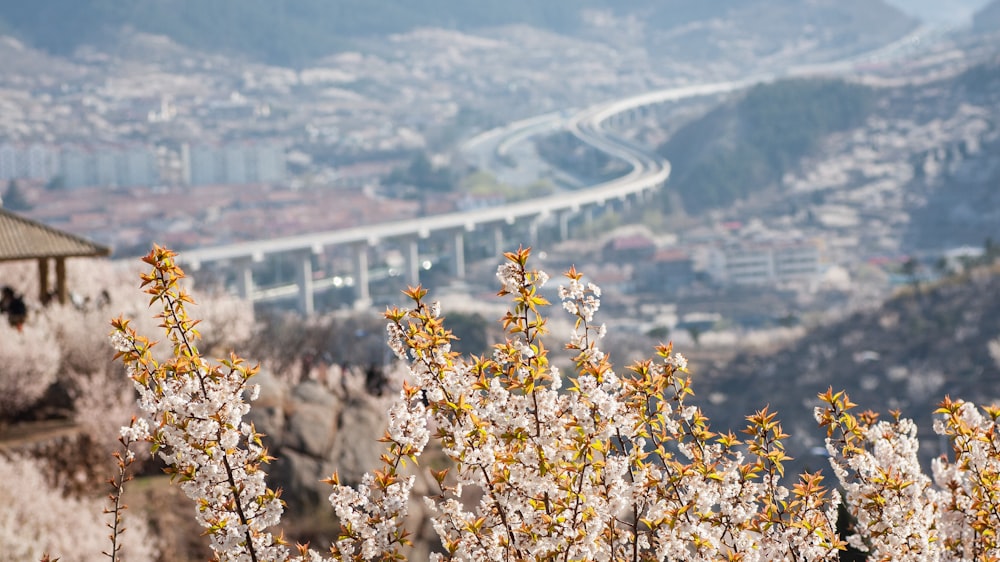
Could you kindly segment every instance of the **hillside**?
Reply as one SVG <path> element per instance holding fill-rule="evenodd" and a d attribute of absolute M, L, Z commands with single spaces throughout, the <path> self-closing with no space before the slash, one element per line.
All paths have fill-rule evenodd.
<path fill-rule="evenodd" d="M 996 32 L 1000 27 L 1000 0 L 994 0 L 979 11 L 973 16 L 973 26 L 975 30 L 989 33 Z"/>
<path fill-rule="evenodd" d="M 714 208 L 724 207 L 779 183 L 785 172 L 793 168 L 818 145 L 825 135 L 861 125 L 872 110 L 875 94 L 869 88 L 839 81 L 817 80 L 790 80 L 756 86 L 740 99 L 723 105 L 683 127 L 657 151 L 673 163 L 672 187 L 679 194 L 686 212 L 696 214 Z"/>
<path fill-rule="evenodd" d="M 293 63 L 315 58 L 349 47 L 353 39 L 399 32 L 426 26 L 464 29 L 522 23 L 569 33 L 580 25 L 580 8 L 606 8 L 616 4 L 605 0 L 552 0 L 542 3 L 521 0 L 499 3 L 478 1 L 430 0 L 418 4 L 397 0 L 382 0 L 376 3 L 359 0 L 328 2 L 321 0 L 293 0 L 279 3 L 265 0 L 141 0 L 124 4 L 99 0 L 57 0 L 43 3 L 5 3 L 0 6 L 0 29 L 7 27 L 32 44 L 57 53 L 67 54 L 80 44 L 101 43 L 109 32 L 127 25 L 146 32 L 165 35 L 182 44 L 211 51 L 233 51 L 276 63 Z M 648 1 L 633 0 L 626 4 L 630 10 L 656 5 Z M 700 10 L 680 11 L 680 20 L 700 17 Z"/>
<path fill-rule="evenodd" d="M 707 60 L 730 60 L 735 65 L 745 64 L 743 59 L 771 63 L 770 72 L 783 67 L 790 57 L 828 60 L 874 48 L 900 37 L 917 26 L 917 21 L 880 0 L 818 0 L 807 2 L 796 0 L 754 0 L 743 2 L 701 2 L 701 6 L 724 8 L 686 24 L 676 22 L 673 9 L 666 9 L 647 15 L 655 31 L 649 34 L 649 50 L 661 57 Z M 670 4 L 681 4 L 676 0 Z"/>
<path fill-rule="evenodd" d="M 267 0 L 139 0 L 125 4 L 108 0 L 55 0 L 44 2 L 0 2 L 0 31 L 7 29 L 32 45 L 64 55 L 83 44 L 101 44 L 122 27 L 168 36 L 179 43 L 210 51 L 228 51 L 279 64 L 299 64 L 348 47 L 358 38 L 405 31 L 421 26 L 467 29 L 523 23 L 564 33 L 577 33 L 587 21 L 586 10 L 619 17 L 628 16 L 647 25 L 650 44 L 671 51 L 690 42 L 689 33 L 723 19 L 736 23 L 752 14 L 781 14 L 769 24 L 747 25 L 740 35 L 793 37 L 807 26 L 824 28 L 812 33 L 814 42 L 875 43 L 892 39 L 913 25 L 913 21 L 880 1 L 863 4 L 825 1 L 804 3 L 785 0 L 723 1 L 710 4 L 671 0 L 657 2 L 650 0 L 551 0 L 544 2 L 516 0 L 500 3 L 482 1 L 430 0 L 417 4 L 398 0 L 382 0 L 376 3 L 359 0 L 288 0 L 280 3 Z M 697 33 L 720 47 L 714 33 Z M 660 33 L 671 28 L 678 32 Z"/>
<path fill-rule="evenodd" d="M 967 23 L 973 14 L 985 4 L 988 0 L 949 0 L 949 2 L 942 2 L 938 0 L 888 0 L 888 3 L 897 7 L 905 12 L 912 14 L 920 18 L 925 22 L 934 24 L 939 23 Z"/>
<path fill-rule="evenodd" d="M 983 135 L 970 134 L 951 142 L 916 152 L 912 158 L 917 174 L 907 187 L 908 194 L 922 204 L 914 208 L 906 235 L 907 247 L 916 250 L 944 250 L 964 245 L 979 246 L 988 238 L 1000 240 L 1000 193 L 996 188 L 1000 179 L 1000 142 L 995 132 L 996 114 L 995 108 L 1000 101 L 1000 58 L 970 68 L 941 87 L 936 115 L 956 114 L 970 107 L 979 107 L 984 120 Z M 903 92 L 891 105 L 904 106 L 911 103 Z M 948 111 L 940 111 L 949 105 L 953 108 Z"/>
<path fill-rule="evenodd" d="M 873 409 L 886 416 L 889 409 L 899 409 L 917 422 L 923 446 L 921 457 L 926 461 L 939 453 L 932 429 L 932 413 L 945 394 L 986 405 L 1000 399 L 1000 269 L 976 269 L 971 275 L 950 279 L 937 286 L 914 292 L 911 288 L 876 309 L 853 314 L 833 324 L 817 328 L 790 347 L 771 354 L 742 355 L 730 363 L 696 369 L 697 390 L 703 397 L 718 393 L 706 408 L 717 429 L 742 427 L 742 417 L 768 404 L 778 411 L 786 432 L 793 435 L 790 453 L 814 469 L 826 465 L 824 460 L 805 456 L 811 447 L 822 445 L 822 435 L 812 419 L 812 407 L 817 404 L 816 395 L 829 387 L 846 390 L 860 410 Z"/>

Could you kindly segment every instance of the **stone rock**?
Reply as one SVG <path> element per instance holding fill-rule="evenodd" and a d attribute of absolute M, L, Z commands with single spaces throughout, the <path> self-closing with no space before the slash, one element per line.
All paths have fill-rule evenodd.
<path fill-rule="evenodd" d="M 280 405 L 259 407 L 254 405 L 247 416 L 247 421 L 253 424 L 257 432 L 263 434 L 263 441 L 266 447 L 271 451 L 276 451 L 282 446 L 284 438 L 285 428 L 285 414 L 284 410 Z"/>
<path fill-rule="evenodd" d="M 252 409 L 267 407 L 281 406 L 288 400 L 288 389 L 286 384 L 269 372 L 261 371 L 250 379 L 250 383 L 258 385 L 261 388 L 257 399 L 251 403 Z"/>
<path fill-rule="evenodd" d="M 337 410 L 331 406 L 315 403 L 305 403 L 299 402 L 291 406 L 282 443 L 284 449 L 291 449 L 305 453 L 316 458 L 323 458 L 329 452 L 334 441 L 334 437 L 339 433 L 336 426 Z"/>
<path fill-rule="evenodd" d="M 386 407 L 382 401 L 370 398 L 353 400 L 344 406 L 338 418 L 337 432 L 334 436 L 332 445 L 326 456 L 327 465 L 331 470 L 337 470 L 343 482 L 352 484 L 360 481 L 363 474 L 381 466 L 380 458 L 385 449 L 385 444 L 378 441 L 384 434 L 387 421 Z"/>
<path fill-rule="evenodd" d="M 260 391 L 257 400 L 251 402 L 251 408 L 245 420 L 255 425 L 256 431 L 264 435 L 263 441 L 270 451 L 276 451 L 281 445 L 285 428 L 285 406 L 288 401 L 288 389 L 286 384 L 269 372 L 261 371 L 251 379 L 251 383 L 259 385 Z"/>
<path fill-rule="evenodd" d="M 354 373 L 346 373 L 331 389 L 320 380 L 306 380 L 290 388 L 273 379 L 261 379 L 261 399 L 253 404 L 248 418 L 265 436 L 265 444 L 276 459 L 268 468 L 270 487 L 282 489 L 289 517 L 316 523 L 318 518 L 329 518 L 328 525 L 335 525 L 333 511 L 328 502 L 330 486 L 320 481 L 337 472 L 344 485 L 357 485 L 365 473 L 381 467 L 381 456 L 385 451 L 385 444 L 378 440 L 384 435 L 387 419 L 387 409 L 393 398 L 389 395 L 378 397 L 365 392 L 364 378 Z M 436 486 L 425 471 L 418 469 L 408 525 L 418 545 L 412 553 L 418 559 L 426 559 L 439 542 L 429 522 L 429 513 L 420 498 Z"/>
<path fill-rule="evenodd" d="M 289 389 L 283 382 L 270 375 L 263 375 L 256 383 L 261 385 L 261 397 L 253 404 L 248 418 L 265 437 L 264 441 L 270 453 L 278 459 L 268 468 L 272 487 L 282 487 L 289 499 L 290 509 L 300 510 L 292 503 L 300 498 L 311 503 L 318 498 L 326 499 L 329 489 L 319 481 L 337 471 L 346 485 L 359 483 L 363 474 L 380 466 L 384 444 L 378 441 L 384 434 L 387 419 L 386 410 L 390 398 L 378 398 L 365 393 L 362 386 L 336 389 L 336 394 L 319 381 L 306 380 Z"/>
<path fill-rule="evenodd" d="M 297 513 L 313 512 L 326 507 L 328 512 L 333 510 L 326 501 L 329 494 L 329 486 L 320 481 L 331 476 L 322 472 L 320 459 L 286 448 L 281 451 L 276 460 L 270 466 L 270 477 L 282 490 L 282 498 Z"/>
<path fill-rule="evenodd" d="M 316 404 L 336 408 L 340 402 L 333 393 L 317 381 L 311 380 L 307 380 L 301 382 L 293 388 L 291 393 L 293 401 L 297 403 Z"/>

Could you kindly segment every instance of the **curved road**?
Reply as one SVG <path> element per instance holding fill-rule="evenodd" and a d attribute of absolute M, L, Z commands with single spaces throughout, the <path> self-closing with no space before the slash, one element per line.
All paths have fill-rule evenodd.
<path fill-rule="evenodd" d="M 670 171 L 669 163 L 627 141 L 605 134 L 601 124 L 614 115 L 648 104 L 734 90 L 744 86 L 745 82 L 729 82 L 717 84 L 670 89 L 595 106 L 579 112 L 568 120 L 567 127 L 583 141 L 630 164 L 630 171 L 622 177 L 584 189 L 521 201 L 502 206 L 395 221 L 273 239 L 247 242 L 182 251 L 177 261 L 196 267 L 209 262 L 248 258 L 259 261 L 264 255 L 308 250 L 317 253 L 325 246 L 360 244 L 373 245 L 384 239 L 419 237 L 424 238 L 435 232 L 463 230 L 471 231 L 482 225 L 514 222 L 518 220 L 547 216 L 562 212 L 574 212 L 590 205 L 601 205 L 610 200 L 621 199 L 657 188 L 668 179 Z M 534 127 L 553 116 L 548 115 L 520 122 L 520 126 L 491 131 L 483 135 L 498 135 L 525 127 Z"/>
<path fill-rule="evenodd" d="M 644 106 L 694 97 L 730 92 L 775 79 L 772 74 L 742 80 L 664 89 L 594 106 L 578 112 L 566 122 L 566 128 L 584 142 L 628 163 L 631 170 L 622 177 L 587 188 L 514 203 L 508 205 L 314 233 L 183 251 L 177 260 L 195 267 L 208 262 L 247 258 L 258 261 L 268 254 L 302 251 L 320 252 L 326 246 L 358 244 L 374 245 L 383 239 L 425 237 L 436 231 L 473 231 L 479 226 L 546 216 L 562 212 L 574 212 L 590 205 L 601 205 L 616 198 L 622 199 L 660 187 L 670 175 L 670 163 L 631 142 L 606 133 L 601 125 L 615 115 Z M 920 28 L 900 40 L 871 52 L 840 61 L 790 69 L 786 75 L 843 73 L 866 61 L 893 59 L 920 42 L 928 33 L 928 29 Z M 538 131 L 552 129 L 562 118 L 556 113 L 531 118 L 488 131 L 467 142 L 467 146 L 496 141 L 498 152 Z"/>

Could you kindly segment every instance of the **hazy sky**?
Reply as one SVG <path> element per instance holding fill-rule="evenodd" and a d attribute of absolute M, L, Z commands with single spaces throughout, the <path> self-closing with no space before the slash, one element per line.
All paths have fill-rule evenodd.
<path fill-rule="evenodd" d="M 989 3 L 990 0 L 886 0 L 886 2 L 929 23 L 968 23 L 970 18 L 975 11 Z"/>

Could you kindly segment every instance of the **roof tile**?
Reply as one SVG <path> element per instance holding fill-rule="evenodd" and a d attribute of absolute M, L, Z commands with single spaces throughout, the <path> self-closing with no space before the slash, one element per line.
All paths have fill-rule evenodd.
<path fill-rule="evenodd" d="M 0 261 L 7 261 L 43 258 L 68 257 L 87 257 L 106 256 L 110 254 L 110 249 L 69 233 L 64 232 L 35 221 L 22 217 L 4 209 L 0 209 Z"/>

